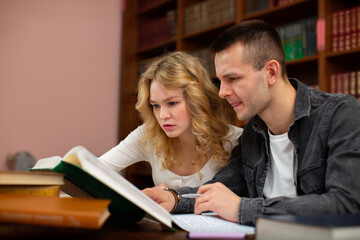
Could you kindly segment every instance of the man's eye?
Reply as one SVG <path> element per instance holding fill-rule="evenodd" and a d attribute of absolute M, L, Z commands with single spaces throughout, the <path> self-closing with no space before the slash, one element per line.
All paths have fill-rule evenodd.
<path fill-rule="evenodd" d="M 231 81 L 234 81 L 239 79 L 239 77 L 229 77 L 230 82 Z"/>

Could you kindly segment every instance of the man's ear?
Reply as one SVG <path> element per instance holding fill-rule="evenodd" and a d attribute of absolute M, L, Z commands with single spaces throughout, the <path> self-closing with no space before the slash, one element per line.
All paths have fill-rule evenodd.
<path fill-rule="evenodd" d="M 279 62 L 278 62 L 275 60 L 271 60 L 267 62 L 265 66 L 267 80 L 269 85 L 274 85 L 276 81 L 279 77 L 281 73 L 280 73 L 281 71 Z"/>

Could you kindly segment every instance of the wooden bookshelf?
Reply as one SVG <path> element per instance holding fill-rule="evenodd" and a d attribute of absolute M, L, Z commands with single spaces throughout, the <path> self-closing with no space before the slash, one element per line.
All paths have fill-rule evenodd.
<path fill-rule="evenodd" d="M 331 88 L 330 75 L 345 71 L 360 71 L 360 36 L 358 47 L 336 52 L 332 52 L 332 13 L 355 7 L 360 5 L 358 0 L 343 1 L 339 0 L 303 0 L 273 1 L 268 2 L 278 2 L 282 5 L 270 6 L 248 13 L 249 5 L 261 1 L 251 0 L 125 0 L 126 6 L 123 17 L 123 41 L 122 52 L 120 113 L 119 130 L 119 141 L 123 139 L 141 123 L 134 106 L 136 101 L 135 92 L 139 71 L 138 67 L 140 63 L 169 51 L 179 50 L 193 52 L 203 48 L 207 48 L 213 39 L 222 31 L 244 20 L 253 19 L 262 19 L 272 24 L 276 27 L 285 25 L 294 22 L 298 22 L 306 18 L 324 19 L 325 23 L 325 48 L 303 58 L 287 61 L 287 68 L 289 77 L 295 77 L 307 84 L 316 86 L 323 91 L 330 92 Z M 139 25 L 166 16 L 167 12 L 176 10 L 177 14 L 176 29 L 176 35 L 159 41 L 140 49 L 138 48 L 139 38 Z M 232 18 L 219 21 L 220 15 L 217 15 L 215 23 L 189 32 L 185 32 L 186 23 L 186 19 L 190 8 L 208 22 L 207 16 L 201 13 L 213 5 L 194 7 L 209 1 L 223 7 L 219 2 L 233 2 L 233 8 L 228 10 L 233 11 Z M 137 186 L 151 186 L 152 182 L 136 181 L 137 176 L 148 176 L 147 181 L 151 181 L 150 168 L 141 163 L 129 167 L 125 176 Z M 198 24 L 197 20 L 193 20 L 190 26 Z M 243 125 L 242 121 L 234 123 L 238 125 Z M 212 16 L 213 12 L 206 14 Z"/>

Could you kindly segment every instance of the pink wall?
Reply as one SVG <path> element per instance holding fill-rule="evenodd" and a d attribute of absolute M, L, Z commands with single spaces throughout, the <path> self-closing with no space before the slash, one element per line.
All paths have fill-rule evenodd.
<path fill-rule="evenodd" d="M 83 145 L 95 154 L 100 155 L 117 143 L 118 100 L 120 73 L 121 19 L 121 0 L 0 0 L 0 170 L 6 169 L 5 159 L 8 153 L 14 153 L 18 151 L 29 151 L 37 159 L 57 155 L 63 155 L 72 147 L 76 145 Z"/>

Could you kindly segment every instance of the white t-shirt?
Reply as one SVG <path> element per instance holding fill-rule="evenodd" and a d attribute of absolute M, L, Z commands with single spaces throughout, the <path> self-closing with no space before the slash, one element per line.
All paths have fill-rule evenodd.
<path fill-rule="evenodd" d="M 142 146 L 141 140 L 144 130 L 144 126 L 142 125 L 133 131 L 122 141 L 116 146 L 98 158 L 117 171 L 117 172 L 137 162 L 145 161 L 150 163 L 152 170 L 152 177 L 155 185 L 162 183 L 166 183 L 172 188 L 177 188 L 185 186 L 192 187 L 196 187 L 212 179 L 213 177 L 221 168 L 213 158 L 212 156 L 204 167 L 200 171 L 202 177 L 201 179 L 198 173 L 187 176 L 180 176 L 162 167 L 162 158 L 157 157 L 155 147 L 148 148 L 147 152 Z M 234 147 L 238 144 L 238 140 L 244 129 L 230 125 L 230 129 L 226 137 L 230 142 L 224 140 L 224 146 L 225 150 L 231 153 L 233 147 Z"/>
<path fill-rule="evenodd" d="M 266 198 L 285 197 L 296 197 L 297 195 L 296 189 L 294 181 L 294 146 L 288 137 L 288 133 L 283 134 L 279 135 L 272 135 L 269 131 L 270 141 L 270 151 L 271 155 L 264 187 L 264 195 Z"/>

